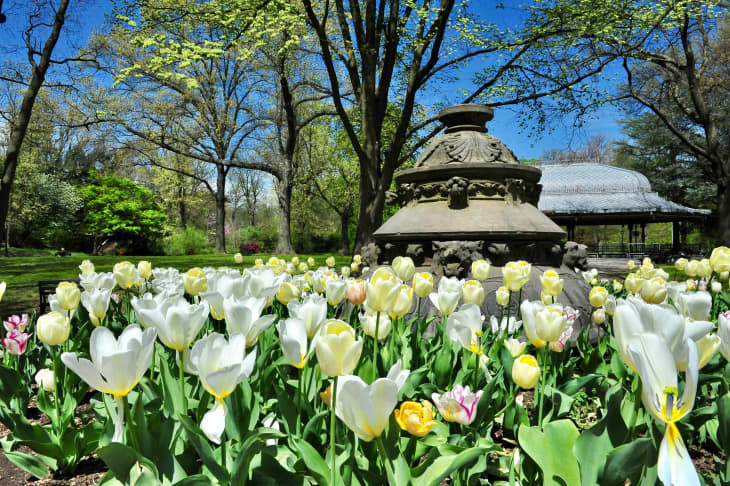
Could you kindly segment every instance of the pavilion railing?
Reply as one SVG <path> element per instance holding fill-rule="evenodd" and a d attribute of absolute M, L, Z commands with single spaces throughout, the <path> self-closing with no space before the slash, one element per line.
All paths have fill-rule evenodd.
<path fill-rule="evenodd" d="M 588 252 L 591 256 L 600 257 L 612 257 L 639 258 L 648 257 L 661 261 L 680 253 L 689 256 L 705 256 L 709 254 L 709 250 L 706 245 L 700 244 L 682 245 L 679 251 L 676 251 L 671 244 L 651 243 L 622 243 L 600 242 L 597 244 L 588 244 Z"/>

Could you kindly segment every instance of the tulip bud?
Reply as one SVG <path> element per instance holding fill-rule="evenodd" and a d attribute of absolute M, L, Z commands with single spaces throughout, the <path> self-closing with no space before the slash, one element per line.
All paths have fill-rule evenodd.
<path fill-rule="evenodd" d="M 481 282 L 487 279 L 489 275 L 490 269 L 490 263 L 485 260 L 481 259 L 473 262 L 471 268 L 473 278 Z"/>
<path fill-rule="evenodd" d="M 719 281 L 713 281 L 711 285 L 711 291 L 714 293 L 718 293 L 722 291 L 722 283 Z"/>
<path fill-rule="evenodd" d="M 45 368 L 38 371 L 35 376 L 35 381 L 39 388 L 43 389 L 47 393 L 52 393 L 54 390 L 54 381 L 55 379 L 53 371 L 47 368 Z"/>
<path fill-rule="evenodd" d="M 485 296 L 484 288 L 481 282 L 474 280 L 469 280 L 464 283 L 463 287 L 463 291 L 462 295 L 464 304 L 471 303 L 476 305 L 481 306 L 484 300 Z"/>
<path fill-rule="evenodd" d="M 90 260 L 86 259 L 82 261 L 82 262 L 79 266 L 80 271 L 81 270 L 82 275 L 89 275 L 94 273 L 95 269 L 94 265 Z"/>
<path fill-rule="evenodd" d="M 614 280 L 613 283 L 613 288 L 614 292 L 621 292 L 621 291 L 623 288 L 623 284 L 617 280 Z"/>
<path fill-rule="evenodd" d="M 546 307 L 543 309 L 538 311 L 535 315 L 537 336 L 544 341 L 557 341 L 560 337 L 567 324 L 567 318 L 561 309 L 554 307 Z"/>
<path fill-rule="evenodd" d="M 325 262 L 328 267 L 332 268 L 335 266 L 336 262 L 334 256 L 330 256 L 326 258 Z"/>
<path fill-rule="evenodd" d="M 720 273 L 719 278 L 722 280 L 728 280 L 730 276 L 730 271 L 725 271 Z"/>
<path fill-rule="evenodd" d="M 431 429 L 435 423 L 433 419 L 434 415 L 431 403 L 427 401 L 423 401 L 420 403 L 412 401 L 407 401 L 402 403 L 399 409 L 394 410 L 394 414 L 396 422 L 402 430 L 406 431 L 410 434 L 419 437 L 425 436 Z"/>
<path fill-rule="evenodd" d="M 523 354 L 526 348 L 527 342 L 521 342 L 515 338 L 509 338 L 504 341 L 505 348 L 506 347 L 514 359 Z"/>
<path fill-rule="evenodd" d="M 332 384 L 330 384 L 326 389 L 319 394 L 321 400 L 329 407 L 331 407 L 332 399 Z"/>
<path fill-rule="evenodd" d="M 196 267 L 190 269 L 183 275 L 183 279 L 185 290 L 190 296 L 198 296 L 202 293 L 207 291 L 208 287 L 208 282 L 206 276 L 200 268 Z"/>
<path fill-rule="evenodd" d="M 433 275 L 428 272 L 420 272 L 415 274 L 413 278 L 413 287 L 416 294 L 419 298 L 424 298 L 430 294 L 433 289 L 434 281 Z"/>
<path fill-rule="evenodd" d="M 308 266 L 314 268 L 316 264 L 315 260 L 313 257 L 309 257 L 307 260 L 307 262 Z"/>
<path fill-rule="evenodd" d="M 415 266 L 413 260 L 409 257 L 396 256 L 393 260 L 392 265 L 391 265 L 396 274 L 402 281 L 406 282 L 410 281 L 413 276 L 415 272 Z"/>
<path fill-rule="evenodd" d="M 298 299 L 301 293 L 298 287 L 289 282 L 283 282 L 280 286 L 276 294 L 276 298 L 280 303 L 284 305 L 288 305 L 290 301 Z"/>
<path fill-rule="evenodd" d="M 307 273 L 309 269 L 308 265 L 304 262 L 301 262 L 298 266 L 298 268 L 299 272 L 303 273 Z"/>
<path fill-rule="evenodd" d="M 291 259 L 291 263 L 295 266 L 298 266 L 300 262 L 300 261 L 299 257 L 295 256 Z"/>
<path fill-rule="evenodd" d="M 595 323 L 599 325 L 603 324 L 605 321 L 606 312 L 603 308 L 599 308 L 593 311 L 592 318 Z"/>
<path fill-rule="evenodd" d="M 234 255 L 234 262 L 239 265 L 243 263 L 243 255 L 239 252 Z"/>
<path fill-rule="evenodd" d="M 522 355 L 513 362 L 512 373 L 513 381 L 520 387 L 524 389 L 533 389 L 537 383 L 540 373 L 540 368 L 535 357 L 531 355 Z"/>
<path fill-rule="evenodd" d="M 44 343 L 53 346 L 64 343 L 68 339 L 70 332 L 70 326 L 69 319 L 64 315 L 59 312 L 54 311 L 39 317 L 36 325 L 38 338 Z"/>
<path fill-rule="evenodd" d="M 471 392 L 468 386 L 465 387 L 457 384 L 452 390 L 443 394 L 432 393 L 432 399 L 441 414 L 446 421 L 459 423 L 463 425 L 470 425 L 476 417 L 478 403 L 484 390 L 480 390 L 475 393 Z"/>
<path fill-rule="evenodd" d="M 325 286 L 325 295 L 329 305 L 335 307 L 345 298 L 347 290 L 347 283 L 343 280 L 333 278 L 329 278 L 325 280 L 324 288 Z"/>
<path fill-rule="evenodd" d="M 362 264 L 361 254 L 357 254 L 353 256 L 353 262 L 359 265 Z"/>
<path fill-rule="evenodd" d="M 347 293 L 347 297 L 349 302 L 354 306 L 361 305 L 365 301 L 366 295 L 366 283 L 363 279 L 358 279 L 350 282 L 348 286 Z"/>
<path fill-rule="evenodd" d="M 366 308 L 366 312 L 359 315 L 359 321 L 365 335 L 375 338 L 376 328 L 377 326 L 377 331 L 378 341 L 381 341 L 387 337 L 391 330 L 392 325 L 390 317 L 384 313 L 380 313 L 379 322 L 378 320 L 378 312 L 368 312 Z"/>
<path fill-rule="evenodd" d="M 699 262 L 696 260 L 690 260 L 687 264 L 685 268 L 685 272 L 687 276 L 692 277 L 694 277 L 698 275 L 699 266 Z"/>
<path fill-rule="evenodd" d="M 496 299 L 497 304 L 505 308 L 509 303 L 509 297 L 510 297 L 508 289 L 505 287 L 499 287 L 495 293 Z"/>
<path fill-rule="evenodd" d="M 138 279 L 138 273 L 136 267 L 131 263 L 127 261 L 122 261 L 114 265 L 113 270 L 113 274 L 116 281 L 120 288 L 125 290 L 135 285 Z"/>
<path fill-rule="evenodd" d="M 353 262 L 350 265 L 350 269 L 351 273 L 355 273 L 358 272 L 359 268 L 359 266 L 357 263 Z"/>
<path fill-rule="evenodd" d="M 361 355 L 363 343 L 362 339 L 356 339 L 354 330 L 346 322 L 336 319 L 330 319 L 322 324 L 319 337 L 316 341 L 315 347 L 318 362 L 323 373 L 329 376 L 342 376 L 350 374 L 354 369 Z"/>
<path fill-rule="evenodd" d="M 610 295 L 607 299 L 603 309 L 604 309 L 606 314 L 613 316 L 615 312 L 617 304 L 616 298 L 614 296 Z"/>
<path fill-rule="evenodd" d="M 608 296 L 608 291 L 603 287 L 593 287 L 589 294 L 589 301 L 593 307 L 602 307 L 605 303 Z"/>
<path fill-rule="evenodd" d="M 624 282 L 624 287 L 625 285 L 627 291 L 633 294 L 635 294 L 640 290 L 642 286 L 644 281 L 635 273 L 627 275 L 627 276 Z"/>
<path fill-rule="evenodd" d="M 708 278 L 712 275 L 713 269 L 709 259 L 703 259 L 698 262 L 697 275 L 702 278 Z"/>
<path fill-rule="evenodd" d="M 1 302 L 6 289 L 6 282 L 0 282 L 0 300 Z"/>
<path fill-rule="evenodd" d="M 712 267 L 715 272 L 720 273 L 730 271 L 730 248 L 725 246 L 721 246 L 713 249 L 709 260 Z"/>
<path fill-rule="evenodd" d="M 540 277 L 541 284 L 543 293 L 549 296 L 556 297 L 562 292 L 564 281 L 559 277 L 558 273 L 554 270 L 546 270 Z"/>
<path fill-rule="evenodd" d="M 80 301 L 81 293 L 77 285 L 72 282 L 60 282 L 57 287 L 55 295 L 59 306 L 66 311 L 70 311 L 76 309 Z"/>
<path fill-rule="evenodd" d="M 8 332 L 6 337 L 1 341 L 6 350 L 7 353 L 14 355 L 22 355 L 25 351 L 27 347 L 27 343 L 29 336 L 29 334 L 16 330 L 12 330 Z"/>
<path fill-rule="evenodd" d="M 634 260 L 629 260 L 627 263 L 627 270 L 631 272 L 632 271 L 636 268 L 636 264 L 635 264 Z"/>
<path fill-rule="evenodd" d="M 150 262 L 142 260 L 138 262 L 137 270 L 139 277 L 145 280 L 149 278 L 152 274 L 152 266 Z"/>
<path fill-rule="evenodd" d="M 688 260 L 685 258 L 680 258 L 676 260 L 674 264 L 674 268 L 679 271 L 683 271 L 685 270 L 688 263 Z"/>
<path fill-rule="evenodd" d="M 391 303 L 390 310 L 388 311 L 391 317 L 396 318 L 400 318 L 406 315 L 411 310 L 413 299 L 413 289 L 408 285 L 402 284 Z"/>
<path fill-rule="evenodd" d="M 697 286 L 697 282 L 695 280 L 689 279 L 686 282 L 686 287 L 687 291 L 692 291 L 696 290 Z"/>
<path fill-rule="evenodd" d="M 644 301 L 650 304 L 660 304 L 666 300 L 667 292 L 665 281 L 660 278 L 656 277 L 644 282 L 641 291 L 641 296 Z"/>
<path fill-rule="evenodd" d="M 344 266 L 340 268 L 340 273 L 343 278 L 346 278 L 350 277 L 351 272 L 351 268 L 348 266 Z"/>
<path fill-rule="evenodd" d="M 255 258 L 254 265 L 255 267 L 259 268 L 263 267 L 263 259 L 259 258 L 257 258 L 256 260 Z"/>
<path fill-rule="evenodd" d="M 517 261 L 515 262 L 508 262 L 502 269 L 504 286 L 513 292 L 518 291 L 526 284 L 530 277 L 531 269 L 531 265 L 524 261 Z"/>

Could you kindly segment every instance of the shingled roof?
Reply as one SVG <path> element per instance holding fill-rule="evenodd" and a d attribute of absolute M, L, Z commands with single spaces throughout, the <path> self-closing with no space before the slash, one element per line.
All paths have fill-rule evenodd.
<path fill-rule="evenodd" d="M 649 216 L 653 221 L 702 218 L 710 214 L 710 210 L 694 209 L 664 199 L 651 189 L 650 181 L 639 172 L 603 164 L 591 163 L 545 163 L 539 166 L 542 171 L 541 183 L 543 187 L 538 207 L 543 212 L 554 219 L 571 216 L 586 216 L 594 219 L 627 217 L 632 219 L 642 216 Z"/>

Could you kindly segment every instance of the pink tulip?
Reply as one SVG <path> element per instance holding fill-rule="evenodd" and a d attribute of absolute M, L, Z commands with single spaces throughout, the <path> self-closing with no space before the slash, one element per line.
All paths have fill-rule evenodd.
<path fill-rule="evenodd" d="M 482 394 L 482 389 L 473 394 L 468 386 L 464 387 L 458 384 L 452 390 L 443 394 L 433 393 L 432 400 L 445 420 L 462 424 L 467 425 L 471 424 L 476 417 L 477 406 Z"/>
<path fill-rule="evenodd" d="M 29 334 L 20 331 L 12 330 L 8 333 L 6 338 L 2 340 L 2 343 L 10 354 L 19 355 L 23 354 L 25 352 L 29 335 Z"/>
<path fill-rule="evenodd" d="M 350 303 L 354 306 L 361 305 L 365 301 L 366 295 L 366 282 L 363 280 L 354 280 L 349 283 L 347 291 L 347 297 Z"/>
<path fill-rule="evenodd" d="M 19 332 L 24 332 L 29 320 L 28 314 L 22 314 L 22 316 L 14 315 L 10 316 L 7 321 L 3 321 L 3 325 L 8 332 L 15 330 Z"/>

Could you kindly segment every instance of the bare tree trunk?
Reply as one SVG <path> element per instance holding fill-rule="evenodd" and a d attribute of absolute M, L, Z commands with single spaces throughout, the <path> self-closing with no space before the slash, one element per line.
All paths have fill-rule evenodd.
<path fill-rule="evenodd" d="M 217 174 L 215 200 L 216 204 L 216 220 L 215 224 L 216 228 L 216 253 L 226 253 L 225 228 L 225 205 L 226 199 L 225 192 L 227 169 L 222 165 L 217 165 Z"/>
<path fill-rule="evenodd" d="M 718 200 L 717 211 L 717 223 L 716 246 L 730 246 L 730 184 L 722 184 L 718 183 L 718 191 L 717 196 Z"/>
<path fill-rule="evenodd" d="M 289 170 L 285 168 L 282 172 L 282 176 L 278 181 L 278 185 L 279 221 L 279 230 L 277 246 L 275 252 L 279 254 L 293 254 L 294 252 L 291 242 L 290 224 L 291 212 L 291 202 L 292 188 Z"/>
<path fill-rule="evenodd" d="M 55 15 L 53 27 L 45 44 L 38 65 L 33 60 L 33 55 L 28 55 L 32 65 L 32 77 L 28 86 L 25 90 L 23 100 L 17 117 L 11 129 L 6 152 L 4 169 L 0 183 L 0 228 L 4 228 L 7 218 L 11 193 L 21 147 L 30 121 L 35 100 L 45 79 L 46 74 L 51 61 L 51 56 L 60 35 L 61 29 L 64 24 L 66 11 L 70 0 L 61 0 Z"/>

